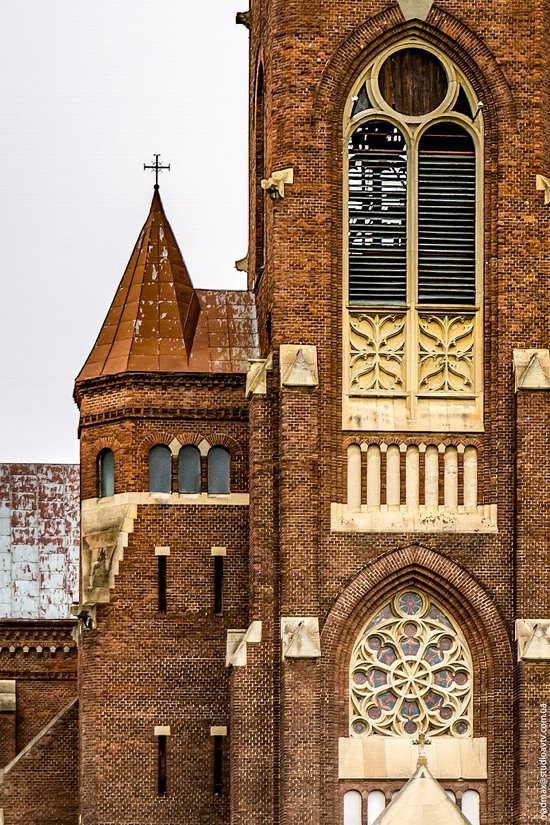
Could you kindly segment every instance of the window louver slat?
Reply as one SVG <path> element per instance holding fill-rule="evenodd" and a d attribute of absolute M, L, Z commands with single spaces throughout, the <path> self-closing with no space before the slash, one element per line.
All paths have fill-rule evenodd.
<path fill-rule="evenodd" d="M 349 299 L 351 303 L 404 303 L 406 299 L 407 238 L 406 215 L 407 159 L 404 138 L 397 128 L 383 121 L 368 121 L 355 130 L 349 143 Z"/>
<path fill-rule="evenodd" d="M 476 251 L 475 239 L 476 171 L 474 146 L 470 137 L 460 126 L 449 123 L 432 126 L 420 140 L 418 163 L 418 297 L 420 304 L 475 304 L 475 285 Z"/>

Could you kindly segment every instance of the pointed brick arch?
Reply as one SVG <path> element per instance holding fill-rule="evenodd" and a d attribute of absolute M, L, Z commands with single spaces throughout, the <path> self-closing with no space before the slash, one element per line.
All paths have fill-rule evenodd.
<path fill-rule="evenodd" d="M 321 705 L 324 709 L 322 728 L 327 732 L 325 741 L 327 773 L 326 793 L 331 795 L 329 776 L 338 762 L 338 737 L 348 737 L 349 687 L 349 662 L 353 646 L 367 618 L 398 590 L 405 586 L 416 585 L 435 598 L 448 609 L 466 637 L 472 655 L 474 676 L 474 737 L 488 736 L 488 763 L 490 780 L 488 784 L 488 810 L 492 809 L 494 801 L 512 780 L 507 767 L 506 777 L 497 767 L 495 742 L 501 747 L 504 740 L 512 748 L 513 728 L 512 696 L 503 687 L 506 683 L 505 675 L 514 667 L 510 639 L 505 623 L 494 602 L 481 584 L 466 571 L 446 556 L 420 544 L 411 544 L 385 554 L 366 566 L 343 590 L 327 614 L 321 635 L 323 695 Z M 325 799 L 325 810 L 338 814 L 339 797 Z M 510 725 L 505 724 L 502 704 L 509 706 Z"/>
<path fill-rule="evenodd" d="M 366 20 L 341 42 L 328 62 L 315 91 L 313 107 L 313 120 L 337 118 L 339 129 L 341 124 L 341 111 L 352 84 L 365 66 L 384 49 L 411 35 L 417 35 L 425 42 L 443 51 L 464 74 L 485 104 L 484 115 L 490 130 L 497 130 L 502 120 L 515 121 L 515 107 L 508 81 L 493 54 L 480 37 L 456 17 L 434 5 L 426 22 L 414 21 L 404 21 L 397 4 Z"/>

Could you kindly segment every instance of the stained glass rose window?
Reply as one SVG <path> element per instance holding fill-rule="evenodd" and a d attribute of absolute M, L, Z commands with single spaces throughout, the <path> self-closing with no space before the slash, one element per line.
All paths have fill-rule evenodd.
<path fill-rule="evenodd" d="M 462 737 L 471 736 L 472 674 L 471 657 L 467 643 L 457 625 L 441 606 L 424 592 L 411 588 L 400 592 L 371 617 L 358 638 L 352 654 L 350 676 L 350 736 L 377 735 L 409 736 L 424 732 Z"/>

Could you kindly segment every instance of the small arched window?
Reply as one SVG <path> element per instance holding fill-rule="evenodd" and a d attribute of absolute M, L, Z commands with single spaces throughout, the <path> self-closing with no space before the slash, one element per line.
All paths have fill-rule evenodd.
<path fill-rule="evenodd" d="M 171 451 L 167 446 L 159 444 L 152 447 L 149 453 L 149 488 L 150 492 L 156 492 L 171 493 Z"/>
<path fill-rule="evenodd" d="M 213 446 L 208 453 L 208 494 L 213 495 L 226 495 L 230 493 L 230 453 L 224 446 Z"/>
<path fill-rule="evenodd" d="M 200 492 L 201 472 L 201 458 L 199 449 L 193 445 L 187 445 L 182 447 L 179 453 L 179 493 L 195 494 Z"/>
<path fill-rule="evenodd" d="M 106 497 L 114 495 L 114 483 L 115 465 L 114 454 L 111 449 L 104 449 L 99 453 L 97 462 L 98 470 L 98 493 L 100 497 Z"/>
<path fill-rule="evenodd" d="M 344 825 L 362 825 L 363 820 L 362 815 L 362 795 L 357 791 L 352 790 L 345 793 L 344 796 Z"/>
<path fill-rule="evenodd" d="M 480 796 L 478 792 L 474 790 L 466 790 L 462 797 L 462 813 L 471 824 L 472 825 L 480 825 Z"/>
<path fill-rule="evenodd" d="M 372 825 L 378 817 L 384 810 L 386 806 L 386 799 L 384 793 L 378 789 L 374 791 L 370 791 L 368 795 L 367 806 L 367 825 Z"/>

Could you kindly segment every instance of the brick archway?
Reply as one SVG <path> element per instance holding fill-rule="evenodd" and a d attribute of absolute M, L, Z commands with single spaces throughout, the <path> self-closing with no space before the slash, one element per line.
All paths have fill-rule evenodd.
<path fill-rule="evenodd" d="M 512 724 L 506 726 L 501 706 L 508 704 L 512 720 L 512 700 L 506 688 L 506 676 L 513 668 L 513 658 L 509 635 L 504 621 L 490 596 L 479 582 L 448 557 L 421 544 L 412 544 L 384 554 L 364 568 L 342 591 L 327 614 L 321 636 L 324 694 L 322 704 L 324 715 L 322 729 L 326 731 L 325 744 L 325 811 L 331 811 L 335 822 L 340 821 L 337 773 L 338 757 L 338 738 L 348 736 L 349 664 L 351 652 L 356 639 L 369 615 L 399 589 L 405 586 L 418 586 L 435 598 L 449 610 L 463 631 L 471 650 L 474 668 L 474 736 L 488 737 L 488 756 L 489 778 L 487 793 L 489 810 L 498 794 L 509 792 L 511 778 L 497 770 L 497 742 L 501 748 L 504 741 L 512 745 Z"/>

